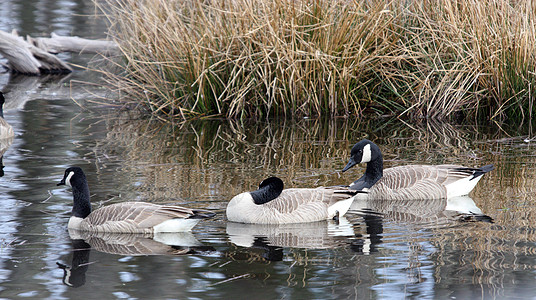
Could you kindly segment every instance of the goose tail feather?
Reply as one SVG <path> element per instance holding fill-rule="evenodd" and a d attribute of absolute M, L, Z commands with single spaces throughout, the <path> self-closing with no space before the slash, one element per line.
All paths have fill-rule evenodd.
<path fill-rule="evenodd" d="M 215 213 L 207 210 L 197 209 L 192 209 L 193 213 L 193 215 L 188 218 L 191 219 L 206 219 L 214 217 L 217 214 Z"/>
<path fill-rule="evenodd" d="M 472 177 L 468 180 L 472 180 L 478 178 L 483 175 L 493 170 L 494 169 L 494 165 L 493 164 L 489 164 L 479 168 L 468 168 L 464 167 L 456 168 L 456 171 L 463 172 L 472 173 Z"/>

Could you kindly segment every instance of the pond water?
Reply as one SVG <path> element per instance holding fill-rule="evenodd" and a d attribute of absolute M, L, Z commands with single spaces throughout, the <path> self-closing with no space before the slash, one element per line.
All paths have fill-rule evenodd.
<path fill-rule="evenodd" d="M 99 96 L 108 95 L 106 90 L 78 83 L 95 79 L 94 74 L 79 70 L 70 76 L 42 78 L 0 75 L 0 89 L 6 93 L 5 118 L 15 129 L 16 137 L 3 156 L 4 173 L 0 183 L 0 298 L 99 299 L 108 298 L 151 299 L 243 298 L 258 299 L 332 299 L 391 298 L 509 299 L 536 297 L 536 249 L 535 202 L 536 148 L 532 128 L 492 124 L 468 125 L 406 123 L 390 118 L 242 122 L 207 120 L 175 125 L 164 125 L 140 119 L 133 113 L 100 103 Z M 237 193 L 254 189 L 262 179 L 272 175 L 280 176 L 289 188 L 347 184 L 363 174 L 364 166 L 358 166 L 345 173 L 339 172 L 347 162 L 351 145 L 365 137 L 377 142 L 384 153 L 386 167 L 417 163 L 427 164 L 454 163 L 470 166 L 493 164 L 497 168 L 484 177 L 469 197 L 452 201 L 417 201 L 402 203 L 361 203 L 341 221 L 285 226 L 256 226 L 227 223 L 224 211 L 228 200 Z M 66 229 L 72 203 L 71 190 L 56 185 L 69 165 L 82 166 L 88 178 L 94 207 L 131 200 L 159 203 L 178 203 L 185 206 L 209 209 L 218 213 L 215 218 L 200 222 L 190 234 L 174 235 L 177 247 L 169 247 L 155 240 L 134 236 L 76 237 Z M 474 205 L 492 219 L 462 221 L 457 215 L 444 211 L 463 204 Z M 12 17 L 0 27 L 6 31 L 9 23 L 24 29 L 29 34 L 51 29 L 38 22 L 25 28 L 23 16 Z M 85 28 L 63 19 L 54 28 Z M 100 25 L 97 21 L 85 34 L 91 37 Z M 47 15 L 36 8 L 37 20 Z M 22 1 L 10 1 L 16 8 Z"/>

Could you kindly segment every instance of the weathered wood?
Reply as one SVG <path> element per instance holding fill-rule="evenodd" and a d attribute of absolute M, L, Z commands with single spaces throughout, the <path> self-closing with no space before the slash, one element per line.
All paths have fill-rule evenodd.
<path fill-rule="evenodd" d="M 91 40 L 74 37 L 62 37 L 52 33 L 51 38 L 35 38 L 27 37 L 26 41 L 15 32 L 11 34 L 0 30 L 0 54 L 8 60 L 11 72 L 33 75 L 56 73 L 67 73 L 72 72 L 72 68 L 64 62 L 57 58 L 54 54 L 61 52 L 94 53 L 99 53 L 105 55 L 117 54 L 119 52 L 118 47 L 114 42 L 108 41 Z"/>
<path fill-rule="evenodd" d="M 35 46 L 50 53 L 71 52 L 82 54 L 92 53 L 96 54 L 98 53 L 104 55 L 114 55 L 119 53 L 118 45 L 113 41 L 99 40 L 93 40 L 76 37 L 59 36 L 53 32 L 50 38 L 32 38 L 27 35 L 27 40 Z"/>
<path fill-rule="evenodd" d="M 31 45 L 26 42 L 20 37 L 16 35 L 7 33 L 3 31 L 0 31 L 0 54 L 6 58 L 9 61 L 11 69 L 17 72 L 27 74 L 39 74 L 40 70 L 39 68 L 41 65 L 39 61 L 35 58 L 29 49 Z"/>

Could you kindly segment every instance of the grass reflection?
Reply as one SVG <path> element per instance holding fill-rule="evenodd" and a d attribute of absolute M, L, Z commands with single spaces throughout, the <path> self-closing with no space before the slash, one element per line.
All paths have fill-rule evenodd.
<path fill-rule="evenodd" d="M 243 191 L 254 189 L 262 179 L 274 175 L 281 177 L 287 186 L 295 187 L 345 184 L 356 179 L 364 170 L 359 168 L 343 176 L 339 173 L 348 157 L 351 146 L 357 141 L 365 137 L 375 140 L 381 145 L 386 159 L 386 167 L 411 163 L 458 163 L 470 166 L 481 165 L 488 162 L 486 145 L 470 142 L 476 139 L 490 139 L 488 135 L 478 133 L 476 126 L 456 127 L 449 124 L 430 123 L 415 125 L 389 120 L 357 120 L 343 119 L 321 120 L 303 120 L 299 122 L 269 121 L 252 123 L 223 120 L 201 120 L 185 123 L 178 127 L 128 118 L 115 118 L 108 121 L 109 132 L 106 139 L 99 141 L 96 146 L 96 155 L 104 160 L 108 157 L 116 157 L 124 162 L 124 174 L 134 174 L 143 180 L 137 187 L 147 198 L 156 199 L 181 197 L 195 200 L 224 199 Z"/>
<path fill-rule="evenodd" d="M 244 276 L 218 285 L 223 290 L 236 284 L 275 285 L 281 287 L 305 286 L 314 289 L 318 287 L 315 278 L 330 279 L 329 286 L 342 286 L 337 295 L 353 295 L 356 280 L 372 289 L 358 288 L 363 294 L 374 295 L 375 289 L 394 292 L 402 286 L 422 297 L 421 284 L 433 283 L 435 296 L 457 295 L 462 298 L 462 289 L 451 286 L 485 285 L 484 295 L 496 295 L 499 289 L 519 277 L 519 273 L 533 269 L 536 237 L 533 221 L 536 211 L 534 204 L 535 169 L 534 146 L 527 138 L 530 132 L 517 129 L 501 129 L 488 125 L 456 125 L 441 123 L 410 124 L 390 119 L 366 120 L 362 119 L 304 120 L 297 122 L 276 120 L 253 123 L 222 120 L 198 120 L 174 127 L 125 117 L 111 118 L 105 123 L 109 132 L 106 138 L 99 140 L 94 150 L 97 162 L 104 165 L 111 160 L 121 161 L 121 166 L 115 173 L 121 190 L 145 201 L 186 203 L 190 206 L 223 210 L 231 197 L 243 191 L 255 189 L 260 180 L 271 175 L 282 176 L 287 186 L 303 187 L 324 185 L 347 184 L 363 173 L 364 165 L 342 175 L 338 173 L 347 161 L 351 145 L 366 136 L 379 144 L 384 154 L 386 167 L 416 163 L 423 164 L 456 163 L 468 166 L 478 166 L 493 163 L 496 169 L 482 179 L 470 196 L 478 207 L 496 223 L 447 221 L 418 215 L 427 213 L 423 205 L 400 203 L 401 209 L 387 205 L 388 213 L 373 216 L 354 214 L 347 216 L 354 229 L 354 236 L 339 240 L 336 247 L 322 250 L 270 244 L 270 236 L 253 236 L 251 247 L 236 246 L 226 239 L 225 249 L 219 249 L 225 259 L 213 262 L 227 279 Z M 203 237 L 217 231 L 219 235 L 225 235 L 225 214 L 220 214 L 215 220 L 199 230 Z M 337 273 L 323 273 L 327 266 Z M 376 203 L 372 210 L 380 210 L 381 203 Z M 286 283 L 281 283 L 282 276 L 288 279 Z M 521 280 L 518 288 L 527 283 Z M 219 224 L 216 230 L 210 224 Z M 414 205 L 416 210 L 408 211 Z"/>

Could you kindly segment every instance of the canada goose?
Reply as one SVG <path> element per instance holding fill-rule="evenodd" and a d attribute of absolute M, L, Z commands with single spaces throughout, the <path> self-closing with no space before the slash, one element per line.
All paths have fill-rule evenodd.
<path fill-rule="evenodd" d="M 0 92 L 0 139 L 10 138 L 14 136 L 14 132 L 12 126 L 8 124 L 6 120 L 4 119 L 3 110 L 3 104 L 5 103 L 5 99 L 2 92 Z"/>
<path fill-rule="evenodd" d="M 188 231 L 199 222 L 200 219 L 214 217 L 214 213 L 204 210 L 190 209 L 178 206 L 170 205 L 159 205 L 150 203 L 138 202 L 127 202 L 109 205 L 98 209 L 92 212 L 91 209 L 89 188 L 85 174 L 80 167 L 70 167 L 66 169 L 63 179 L 56 185 L 68 185 L 72 187 L 73 195 L 73 206 L 72 213 L 67 228 L 93 232 L 136 233 L 179 232 Z"/>
<path fill-rule="evenodd" d="M 355 144 L 351 151 L 351 158 L 342 171 L 343 173 L 358 163 L 367 163 L 367 167 L 364 175 L 349 186 L 350 189 L 368 191 L 367 198 L 372 199 L 396 200 L 417 199 L 437 199 L 468 195 L 484 174 L 494 169 L 493 165 L 487 165 L 480 168 L 470 168 L 457 165 L 409 165 L 383 169 L 383 158 L 379 147 L 371 141 L 365 139 Z"/>
<path fill-rule="evenodd" d="M 258 190 L 250 192 L 244 192 L 232 198 L 227 207 L 226 212 L 228 220 L 233 222 L 263 224 L 282 224 L 312 222 L 341 217 L 347 212 L 353 200 L 353 196 L 361 191 L 351 190 L 345 187 L 291 188 L 293 189 L 284 189 L 283 181 L 276 177 L 271 177 L 261 182 Z"/>

